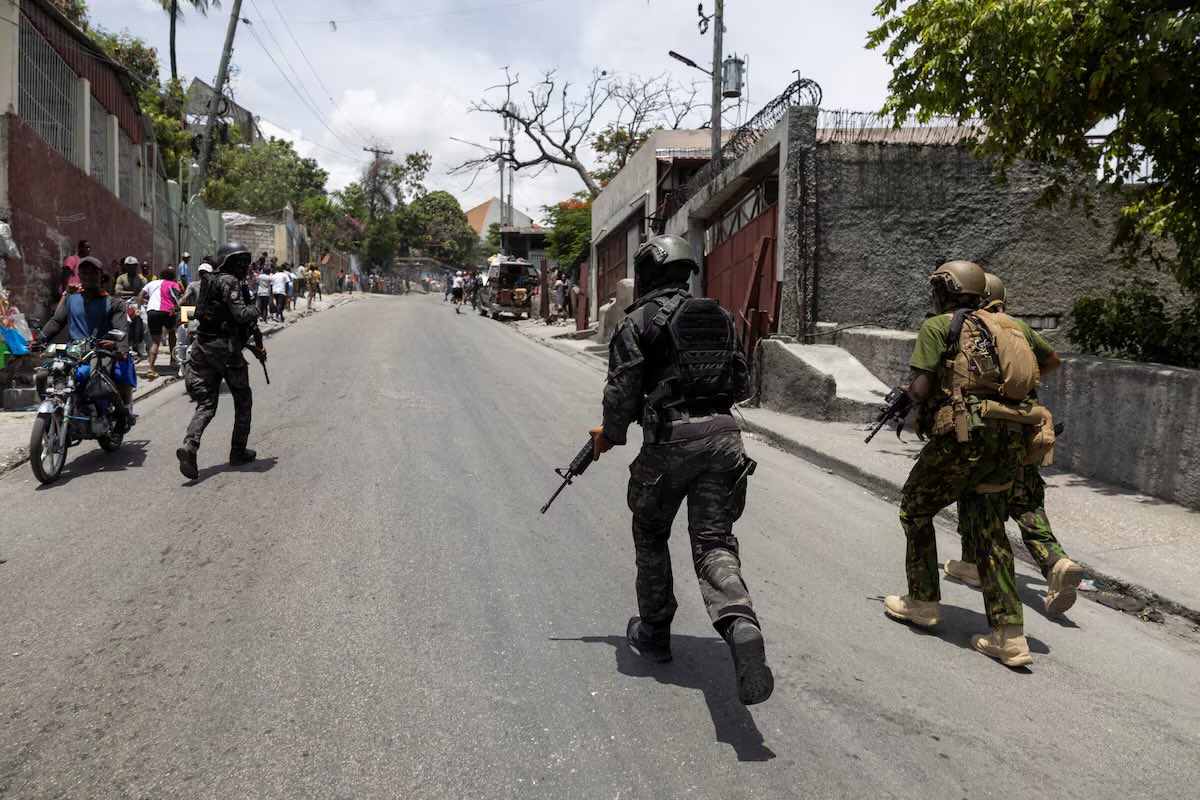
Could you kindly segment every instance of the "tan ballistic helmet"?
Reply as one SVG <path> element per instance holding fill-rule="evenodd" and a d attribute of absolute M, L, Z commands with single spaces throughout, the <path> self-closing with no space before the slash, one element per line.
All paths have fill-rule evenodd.
<path fill-rule="evenodd" d="M 986 285 L 986 299 L 989 303 L 997 301 L 1003 303 L 1007 303 L 1007 294 L 1005 285 L 1000 277 L 992 273 L 985 273 Z"/>
<path fill-rule="evenodd" d="M 963 260 L 955 260 L 943 264 L 933 273 L 929 280 L 931 284 L 944 286 L 947 292 L 952 294 L 977 296 L 982 298 L 986 295 L 987 283 L 984 270 L 978 265 L 972 262 Z"/>

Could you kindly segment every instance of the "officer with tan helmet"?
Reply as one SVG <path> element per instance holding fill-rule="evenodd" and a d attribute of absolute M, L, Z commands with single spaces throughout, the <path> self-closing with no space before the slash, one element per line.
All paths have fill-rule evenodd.
<path fill-rule="evenodd" d="M 933 517 L 942 509 L 958 501 L 964 542 L 972 549 L 970 560 L 978 564 L 990 634 L 973 636 L 973 647 L 1011 667 L 1033 663 L 1023 629 L 1023 608 L 1017 592 L 1013 554 L 1004 530 L 1008 496 L 1026 453 L 1024 426 L 1039 418 L 1026 401 L 1037 382 L 1037 366 L 1030 341 L 1012 320 L 979 309 L 987 293 L 984 269 L 969 261 L 957 260 L 942 264 L 930 278 L 936 314 L 922 324 L 910 362 L 914 378 L 903 388 L 917 408 L 917 432 L 928 439 L 902 491 L 900 518 L 907 540 L 906 565 L 908 592 L 884 598 L 884 610 L 889 617 L 923 626 L 936 626 L 943 618 Z"/>
<path fill-rule="evenodd" d="M 1049 463 L 1050 453 L 1043 458 L 1027 458 L 1018 475 L 1008 500 L 1008 515 L 1019 526 L 1024 544 L 1047 580 L 1048 590 L 1044 601 L 1047 614 L 1055 615 L 1064 613 L 1071 608 L 1077 598 L 1077 588 L 1083 576 L 1082 567 L 1069 558 L 1053 532 L 1045 510 L 1045 482 L 1040 473 L 1040 466 Z M 1063 363 L 1051 345 L 1022 321 L 1016 320 L 1030 340 L 1042 377 L 1054 371 Z M 973 549 L 964 542 L 962 561 L 948 560 L 943 567 L 947 575 L 975 588 L 980 587 L 979 570 L 967 554 Z M 993 273 L 986 273 L 987 291 L 984 309 L 996 313 L 1005 313 L 1007 294 L 1003 281 Z"/>

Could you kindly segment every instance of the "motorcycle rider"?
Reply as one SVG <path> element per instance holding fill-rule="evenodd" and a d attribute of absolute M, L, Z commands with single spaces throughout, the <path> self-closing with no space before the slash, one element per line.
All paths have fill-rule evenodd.
<path fill-rule="evenodd" d="M 102 289 L 103 264 L 94 256 L 83 256 L 77 264 L 80 291 L 69 293 L 56 309 L 55 313 L 38 334 L 37 340 L 42 343 L 50 341 L 66 326 L 71 341 L 96 339 L 112 331 L 128 333 L 129 323 L 125 301 L 110 295 Z M 133 362 L 129 355 L 129 338 L 127 334 L 120 342 L 105 338 L 99 338 L 98 346 L 116 352 L 112 365 L 112 377 L 118 392 L 116 418 L 119 432 L 124 433 L 136 420 L 132 409 L 133 393 L 137 380 Z M 44 370 L 39 370 L 35 380 L 39 394 L 44 395 L 47 376 Z"/>
<path fill-rule="evenodd" d="M 256 453 L 246 447 L 251 425 L 252 400 L 247 363 L 241 352 L 255 331 L 258 314 L 249 304 L 241 286 L 252 259 L 250 251 L 236 242 L 231 241 L 221 246 L 217 254 L 218 273 L 203 282 L 195 315 L 199 325 L 189 353 L 190 374 L 186 382 L 187 391 L 197 400 L 195 413 L 186 433 L 184 443 L 176 452 L 182 474 L 193 481 L 198 478 L 197 454 L 203 432 L 216 413 L 222 379 L 228 385 L 233 399 L 235 415 L 229 463 L 236 466 L 256 460 Z M 252 348 L 257 358 L 265 362 L 266 348 Z"/>

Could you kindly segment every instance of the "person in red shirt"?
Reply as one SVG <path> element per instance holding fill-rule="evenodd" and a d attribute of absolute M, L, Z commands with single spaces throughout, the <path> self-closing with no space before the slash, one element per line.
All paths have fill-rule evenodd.
<path fill-rule="evenodd" d="M 68 256 L 64 261 L 61 277 L 60 294 L 79 291 L 80 283 L 78 268 L 81 260 L 91 255 L 91 246 L 87 240 L 79 240 L 76 255 Z"/>

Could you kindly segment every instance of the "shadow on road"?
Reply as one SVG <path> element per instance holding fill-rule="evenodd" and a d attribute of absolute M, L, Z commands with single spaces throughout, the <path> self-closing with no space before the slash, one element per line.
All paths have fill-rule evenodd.
<path fill-rule="evenodd" d="M 914 635 L 938 639 L 976 653 L 971 640 L 975 634 L 988 634 L 990 627 L 984 614 L 954 605 L 942 601 L 943 621 L 934 627 L 923 627 L 891 619 L 880 611 L 882 617 L 891 624 L 906 626 Z M 1039 639 L 1026 633 L 1026 638 L 1032 653 L 1045 655 L 1050 652 L 1048 646 Z M 881 602 L 883 597 L 867 597 L 868 600 Z M 1013 671 L 1024 673 L 1030 671 L 1025 668 L 1018 668 Z M 982 606 L 982 597 L 980 593 L 979 601 Z"/>
<path fill-rule="evenodd" d="M 671 644 L 674 661 L 664 664 L 658 664 L 642 658 L 631 650 L 624 636 L 586 636 L 575 638 L 552 638 L 551 641 L 574 641 L 612 646 L 614 650 L 617 670 L 624 675 L 637 678 L 652 678 L 657 682 L 700 691 L 703 695 L 713 722 L 717 741 L 732 746 L 739 761 L 767 761 L 776 757 L 775 753 L 767 746 L 750 712 L 737 698 L 733 666 L 727 644 L 719 638 L 703 638 L 686 635 L 672 635 Z"/>
<path fill-rule="evenodd" d="M 142 467 L 146 459 L 149 440 L 125 440 L 116 452 L 109 453 L 100 448 L 94 441 L 88 440 L 81 444 L 68 450 L 67 461 L 60 477 L 51 484 L 39 484 L 35 490 L 40 491 L 51 490 L 65 485 L 78 478 L 93 474 L 118 472 Z M 90 445 L 93 449 L 84 452 L 78 452 Z M 73 453 L 79 453 L 76 457 L 72 457 Z"/>
<path fill-rule="evenodd" d="M 230 472 L 255 473 L 265 473 L 276 466 L 278 459 L 274 457 L 260 457 L 253 462 L 242 465 L 231 465 L 225 461 L 199 470 L 199 476 L 196 480 L 185 481 L 184 486 L 192 486 L 203 482 L 216 474 Z"/>

